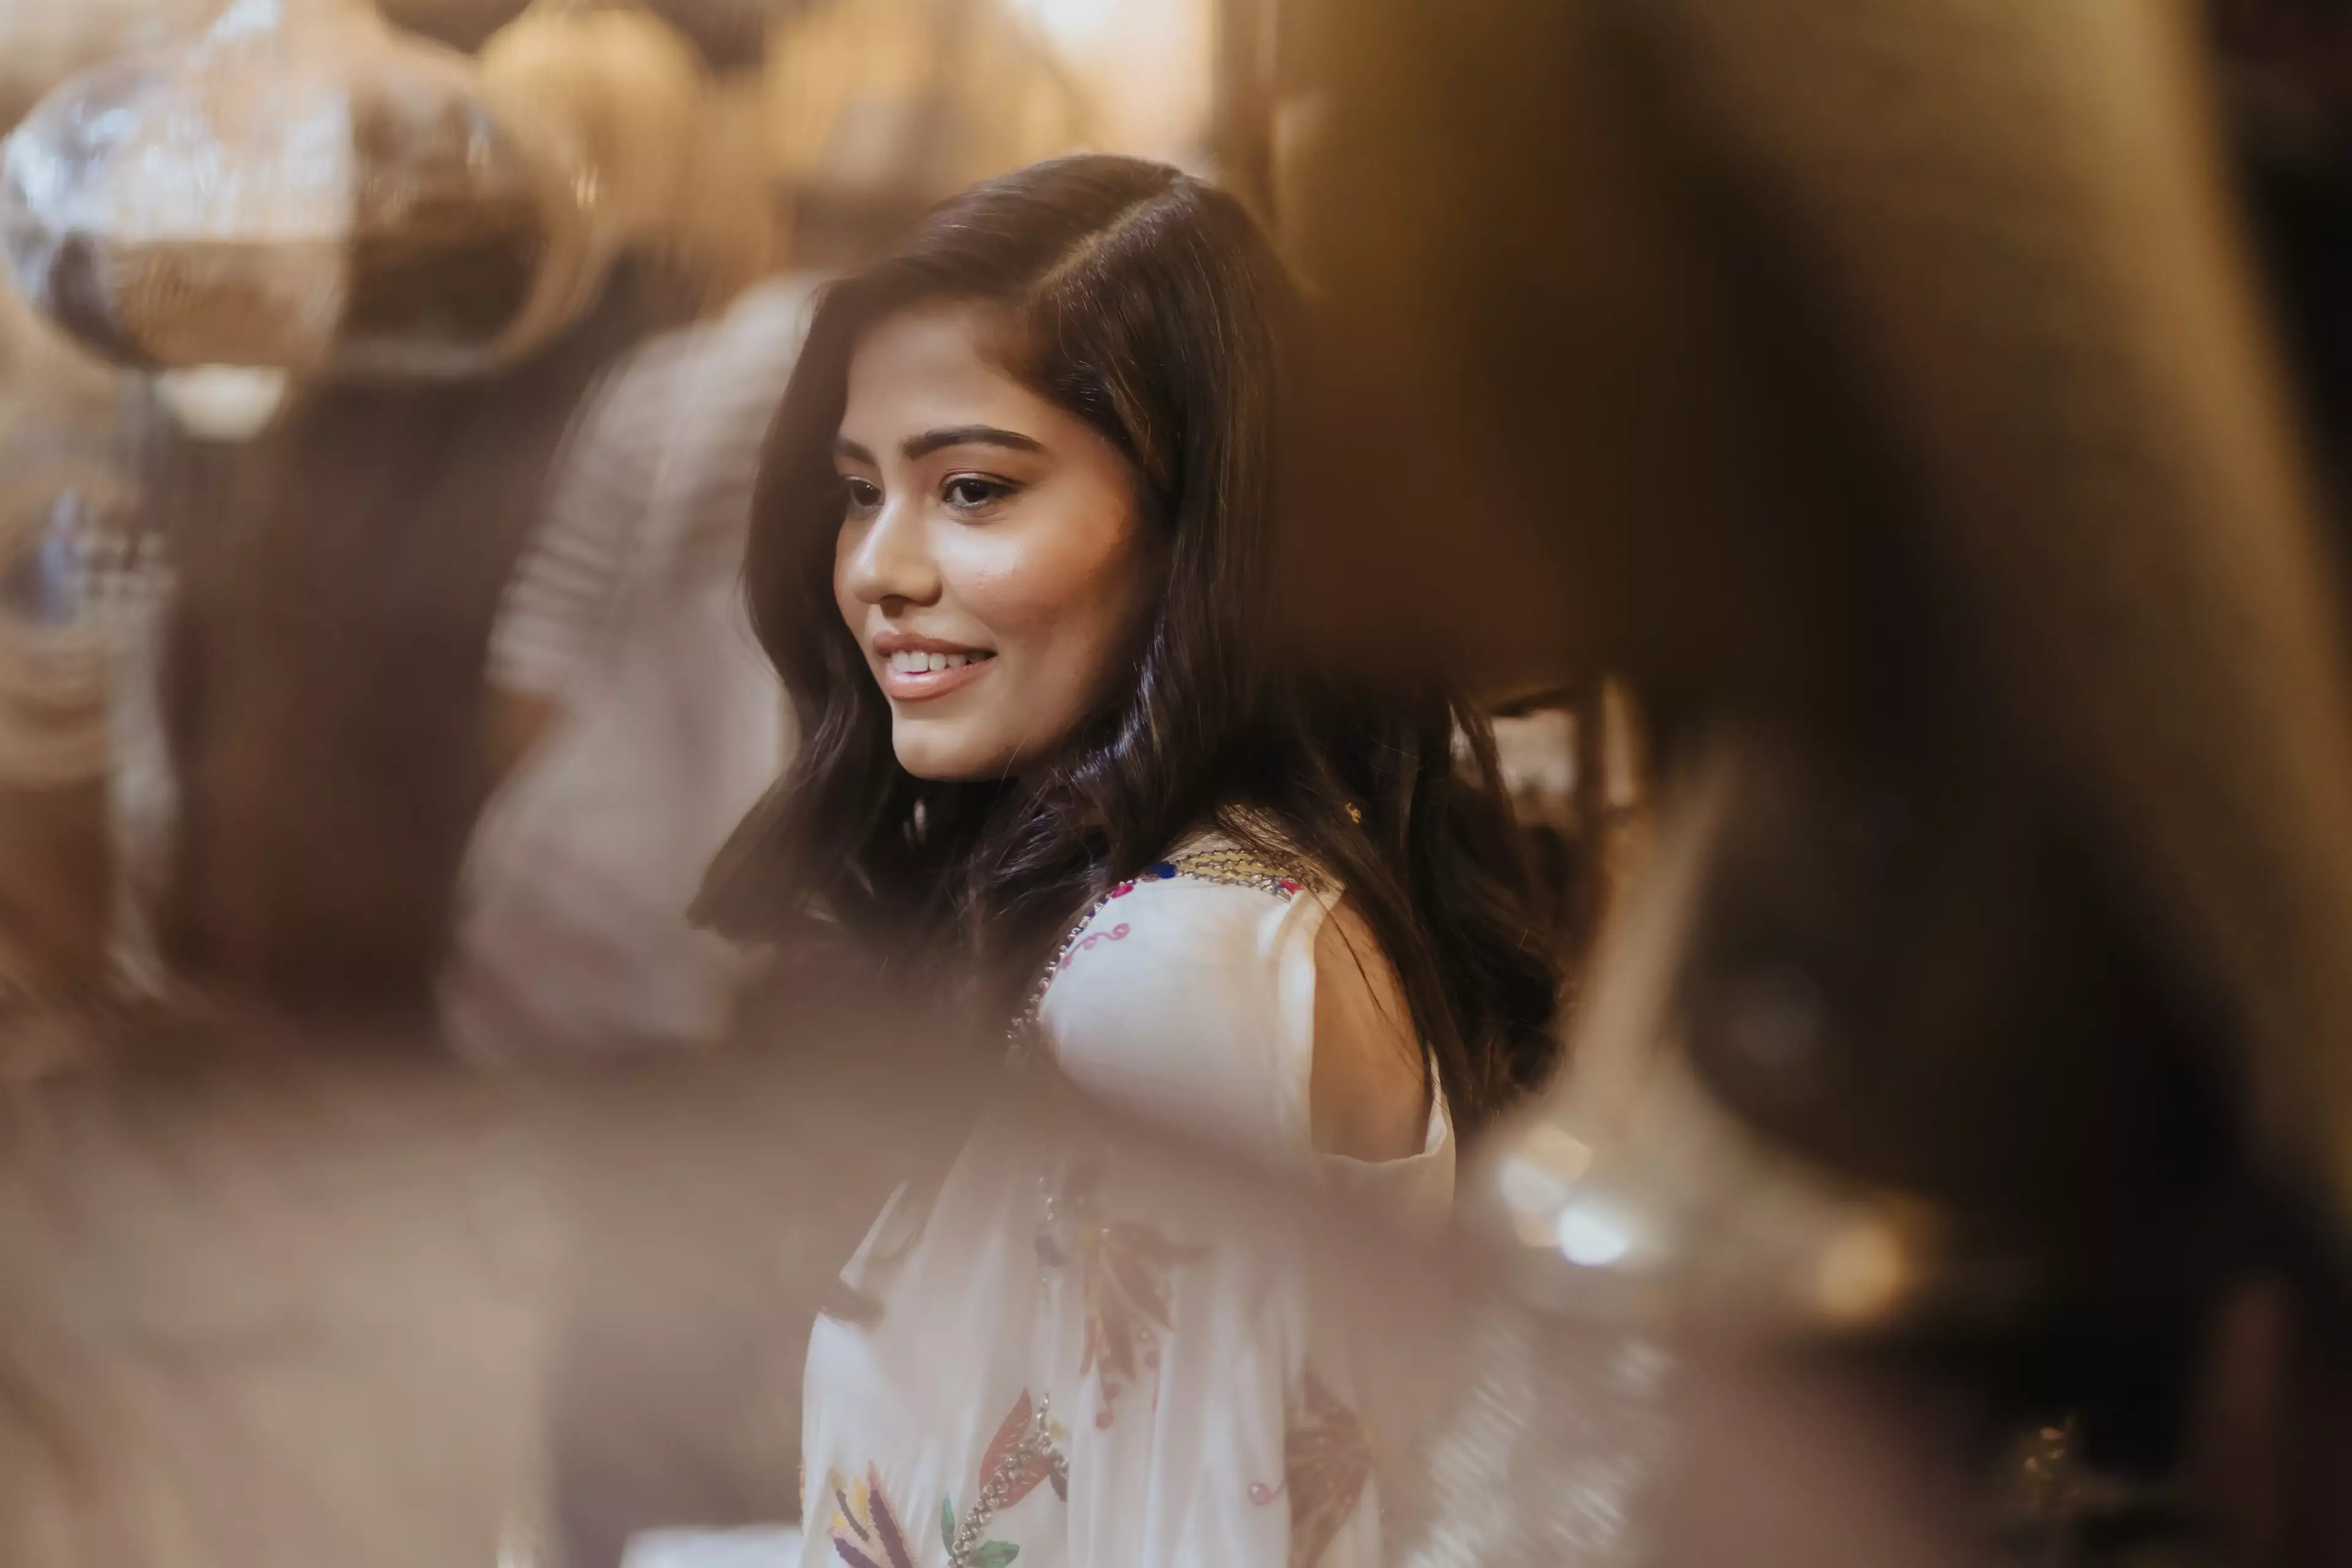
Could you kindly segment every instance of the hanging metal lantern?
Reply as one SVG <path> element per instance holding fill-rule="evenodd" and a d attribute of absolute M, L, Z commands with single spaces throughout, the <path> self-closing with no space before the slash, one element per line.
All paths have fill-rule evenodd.
<path fill-rule="evenodd" d="M 449 379 L 488 371 L 541 343 L 587 303 L 602 267 L 591 175 L 554 132 L 510 105 L 491 103 L 464 56 L 394 33 L 361 0 L 237 0 L 197 46 L 170 56 L 116 63 L 78 78 L 41 103 L 0 152 L 0 239 L 19 288 L 83 345 L 123 364 L 148 369 L 238 366 L 295 374 Z"/>

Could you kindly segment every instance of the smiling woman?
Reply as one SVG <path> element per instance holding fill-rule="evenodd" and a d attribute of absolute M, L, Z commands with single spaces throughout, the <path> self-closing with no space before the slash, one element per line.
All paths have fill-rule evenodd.
<path fill-rule="evenodd" d="M 768 938 L 819 925 L 968 992 L 983 1015 L 1013 1012 L 1081 910 L 1204 830 L 1341 888 L 1408 1022 L 1392 1054 L 1472 1118 L 1545 1070 L 1554 982 L 1546 943 L 1530 936 L 1517 839 L 1496 783 L 1486 721 L 1434 684 L 1378 689 L 1279 644 L 1277 449 L 1298 305 L 1269 243 L 1232 197 L 1173 169 L 1128 159 L 1083 156 L 1039 164 L 944 204 L 898 252 L 826 291 L 772 433 L 747 571 L 755 624 L 798 706 L 803 752 L 715 865 L 701 907 L 722 930 Z"/>
<path fill-rule="evenodd" d="M 1093 156 L 1044 164 L 980 187 L 938 210 L 905 248 L 824 296 L 772 430 L 748 573 L 756 624 L 798 707 L 803 751 L 715 868 L 705 908 L 733 931 L 772 937 L 827 925 L 874 958 L 961 999 L 981 1037 L 1076 1086 L 1085 1100 L 1203 1136 L 1308 1181 L 1363 1190 L 1397 1215 L 1440 1221 L 1451 1201 L 1454 1115 L 1483 1115 L 1549 1068 L 1554 983 L 1482 719 L 1438 689 L 1372 690 L 1276 646 L 1276 439 L 1295 303 L 1271 247 L 1234 199 L 1171 168 Z M 949 1173 L 928 1215 L 894 1202 L 844 1278 L 843 1309 L 812 1336 L 803 1410 L 808 1562 L 915 1565 L 955 1564 L 1374 1563 L 1380 1552 L 1359 1376 L 1296 1259 L 1219 1247 L 1091 1158 L 1045 1171 L 1021 1138 L 983 1125 Z M 1285 1456 L 1328 1456 L 1294 1477 Z"/>
<path fill-rule="evenodd" d="M 894 749 L 901 765 L 919 778 L 961 781 L 1007 776 L 1037 763 L 1073 735 L 1126 663 L 1158 553 L 1142 521 L 1133 468 L 1115 445 L 1084 420 L 1012 379 L 982 354 L 992 323 L 986 307 L 951 302 L 916 309 L 877 324 L 851 364 L 847 404 L 835 452 L 846 499 L 836 549 L 835 590 L 843 619 L 866 645 L 892 711 Z"/>

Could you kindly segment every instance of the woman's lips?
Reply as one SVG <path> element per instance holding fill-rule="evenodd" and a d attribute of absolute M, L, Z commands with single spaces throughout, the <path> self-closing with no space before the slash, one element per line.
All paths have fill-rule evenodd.
<path fill-rule="evenodd" d="M 929 700 L 964 688 L 985 674 L 994 663 L 994 655 L 968 650 L 944 654 L 901 650 L 877 658 L 878 679 L 886 696 L 893 700 L 908 702 Z M 944 663 L 947 668 L 929 668 Z"/>

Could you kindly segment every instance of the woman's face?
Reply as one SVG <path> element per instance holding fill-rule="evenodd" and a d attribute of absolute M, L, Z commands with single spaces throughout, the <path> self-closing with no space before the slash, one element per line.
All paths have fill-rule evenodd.
<path fill-rule="evenodd" d="M 968 780 L 1011 775 L 1057 751 L 1121 672 L 1150 599 L 1155 552 L 1145 534 L 1134 468 L 1096 428 L 1017 383 L 985 354 L 992 318 L 983 307 L 950 303 L 911 309 L 872 326 L 856 346 L 834 461 L 847 493 L 835 561 L 835 601 L 892 710 L 895 754 L 908 773 L 931 780 Z"/>

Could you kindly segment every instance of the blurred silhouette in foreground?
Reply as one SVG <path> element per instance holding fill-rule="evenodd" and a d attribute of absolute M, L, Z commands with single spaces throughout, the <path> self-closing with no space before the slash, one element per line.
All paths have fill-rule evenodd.
<path fill-rule="evenodd" d="M 1948 1458 L 1963 1473 L 2066 1475 L 2010 1522 L 2059 1552 L 2200 1541 L 2225 1560 L 2327 1562 L 2347 1551 L 2335 1490 L 2313 1485 L 2340 1449 L 2345 1382 L 2334 1263 L 2352 1214 L 2352 997 L 2337 950 L 2352 912 L 2352 733 L 2339 605 L 2232 217 L 2192 8 L 1690 4 L 1502 7 L 1467 23 L 1384 6 L 1323 28 L 1302 50 L 1285 226 L 1331 309 L 1326 471 L 1366 481 L 1331 510 L 1356 572 L 1322 588 L 1313 635 L 1440 647 L 1501 686 L 1600 667 L 1626 670 L 1657 719 L 1665 778 L 1657 856 L 1594 980 L 1570 1079 L 1544 1118 L 1497 1143 L 1486 1196 L 1546 1294 L 1812 1336 L 1865 1323 L 1967 1394 Z M 2248 1412 L 2264 1412 L 2263 1455 L 2199 1493 L 2200 1451 L 2245 1454 Z M 2296 1281 L 2258 1313 L 2230 1304 L 2281 1272 Z"/>

